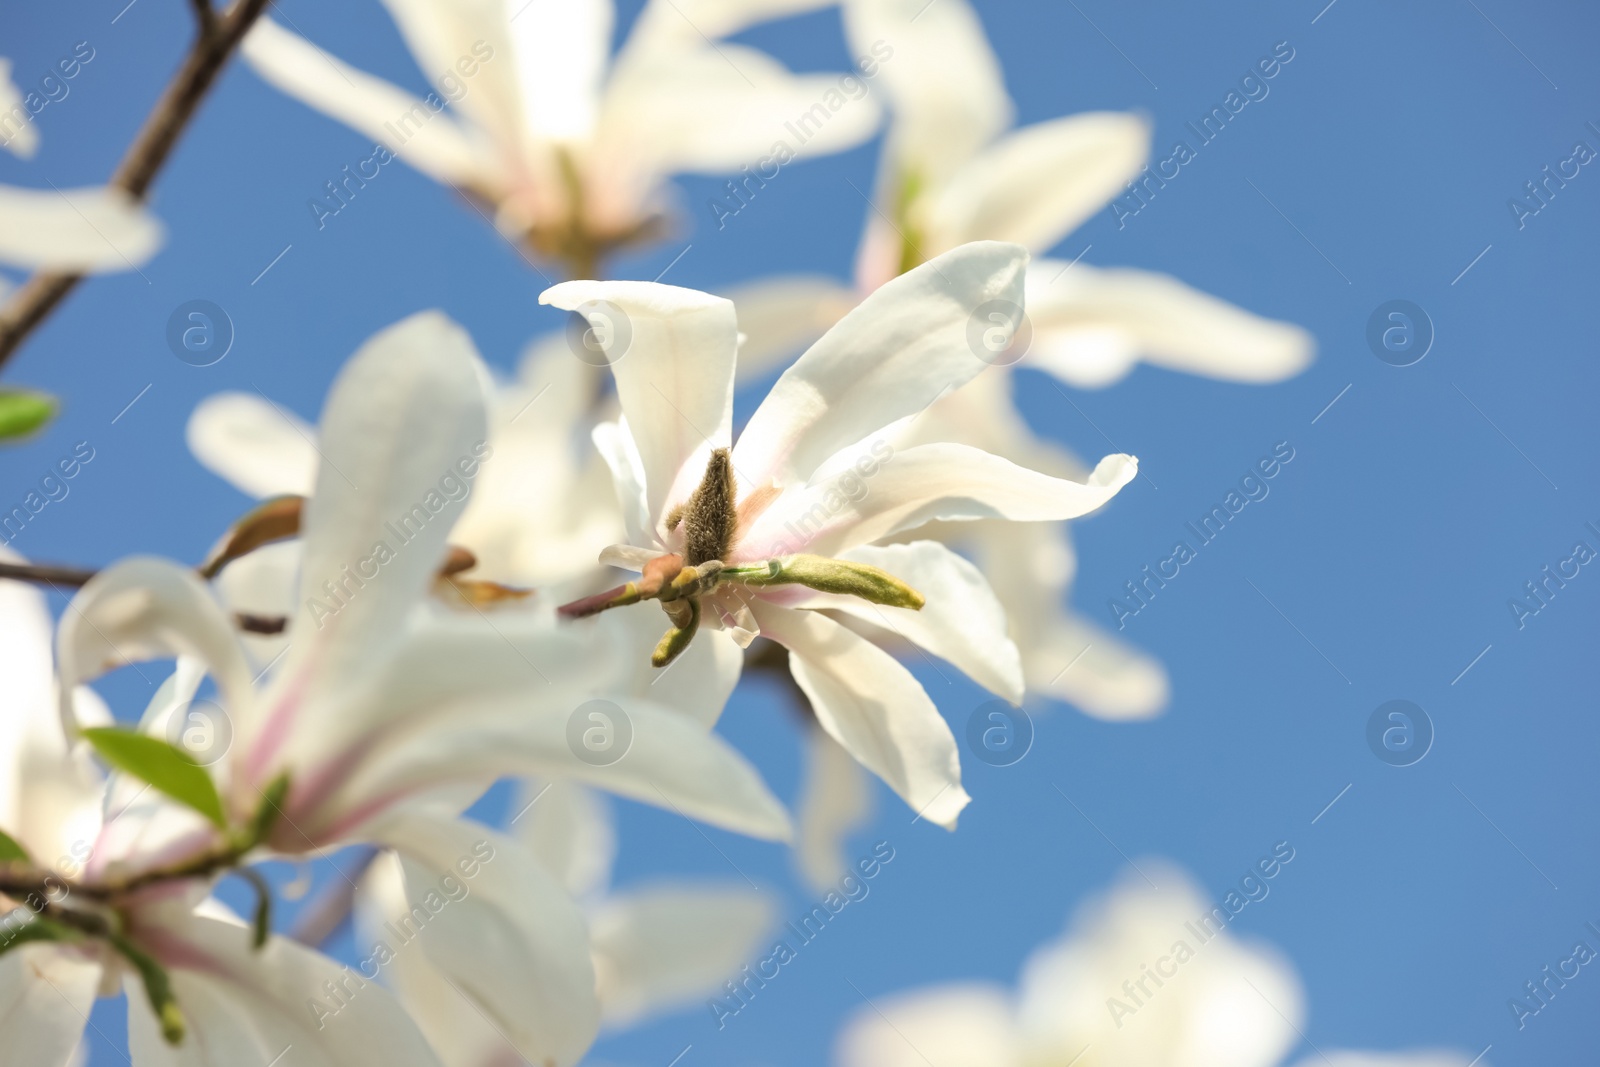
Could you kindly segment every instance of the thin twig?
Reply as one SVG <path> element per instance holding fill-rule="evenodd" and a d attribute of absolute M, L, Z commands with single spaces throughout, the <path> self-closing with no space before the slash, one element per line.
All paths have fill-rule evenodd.
<path fill-rule="evenodd" d="M 12 579 L 42 584 L 79 588 L 93 578 L 96 572 L 90 569 L 42 564 L 23 564 L 0 561 L 0 579 Z"/>
<path fill-rule="evenodd" d="M 195 1 L 209 13 L 210 29 L 206 27 L 207 15 L 200 15 L 201 28 L 185 62 L 145 122 L 109 182 L 141 201 L 231 54 L 270 0 L 238 0 L 222 15 L 212 11 L 208 2 Z M 44 271 L 32 276 L 0 311 L 0 368 L 27 337 L 82 280 L 82 274 Z"/>

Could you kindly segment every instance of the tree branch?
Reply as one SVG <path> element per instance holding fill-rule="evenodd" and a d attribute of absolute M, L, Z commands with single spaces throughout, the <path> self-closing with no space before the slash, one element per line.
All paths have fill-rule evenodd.
<path fill-rule="evenodd" d="M 210 16 L 200 15 L 201 29 L 184 63 L 144 123 L 109 182 L 141 201 L 231 54 L 270 0 L 238 0 L 222 15 L 212 11 L 208 2 L 196 1 Z M 0 368 L 27 337 L 69 294 L 83 276 L 75 273 L 40 272 L 32 276 L 0 311 Z"/>

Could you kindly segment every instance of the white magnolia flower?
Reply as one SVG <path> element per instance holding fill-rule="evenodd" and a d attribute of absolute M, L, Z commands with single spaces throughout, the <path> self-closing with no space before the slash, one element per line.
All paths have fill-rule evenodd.
<path fill-rule="evenodd" d="M 486 423 L 477 357 L 465 333 L 438 313 L 423 313 L 377 334 L 347 365 L 331 392 L 319 435 L 320 469 L 301 526 L 299 593 L 289 619 L 287 647 L 259 690 L 227 614 L 193 572 L 153 558 L 126 560 L 98 574 L 76 597 L 60 632 L 59 655 L 67 691 L 112 663 L 176 654 L 200 660 L 215 681 L 234 736 L 226 760 L 211 767 L 230 824 L 253 817 L 279 781 L 288 781 L 264 845 L 281 854 L 305 854 L 360 841 L 391 848 L 407 861 L 408 885 L 422 895 L 482 838 L 505 860 L 487 865 L 468 902 L 448 910 L 449 937 L 427 953 L 531 1060 L 572 1063 L 592 1038 L 599 1016 L 581 917 L 553 878 L 513 842 L 427 806 L 443 787 L 465 792 L 457 809 L 502 774 L 537 772 L 578 779 L 763 838 L 787 836 L 787 817 L 748 764 L 706 728 L 675 711 L 610 692 L 605 651 L 554 629 L 546 612 L 446 609 L 428 596 L 482 454 Z M 632 731 L 626 755 L 602 767 L 580 758 L 568 739 L 568 717 L 588 699 L 610 695 Z M 159 833 L 159 856 L 178 859 L 217 846 L 218 828 L 185 810 Z"/>
<path fill-rule="evenodd" d="M 712 39 L 740 28 L 775 5 L 715 4 L 686 13 L 670 0 L 655 0 L 617 57 L 610 55 L 615 14 L 611 0 L 385 0 L 434 92 L 426 101 L 338 61 L 267 19 L 256 26 L 243 44 L 244 57 L 272 84 L 376 139 L 386 151 L 374 158 L 370 178 L 392 153 L 423 172 L 493 206 L 501 230 L 549 257 L 563 259 L 576 277 L 593 277 L 595 261 L 610 250 L 650 236 L 661 220 L 664 181 L 675 172 L 725 173 L 764 159 L 826 154 L 862 142 L 876 130 L 881 114 L 871 98 L 845 101 L 833 75 L 794 75 L 757 50 Z M 804 142 L 785 129 L 821 104 L 826 121 L 802 122 Z"/>
<path fill-rule="evenodd" d="M 724 980 L 752 955 L 775 922 L 776 907 L 770 895 L 744 885 L 712 882 L 651 882 L 618 891 L 608 889 L 616 836 L 606 807 L 598 794 L 569 782 L 528 783 L 516 805 L 519 812 L 511 831 L 581 904 L 587 918 L 601 1019 L 607 1027 L 627 1027 L 653 1015 L 688 1005 L 716 992 Z M 395 991 L 448 1067 L 501 1067 L 522 1062 L 490 1023 L 452 992 L 440 971 L 424 956 L 412 954 L 396 959 L 390 974 Z M 363 884 L 357 910 L 359 944 L 384 936 L 385 924 L 397 922 L 409 906 L 399 892 L 400 864 L 392 860 L 374 865 Z"/>
<path fill-rule="evenodd" d="M 1024 967 L 1016 990 L 983 983 L 954 984 L 877 998 L 842 1031 L 837 1048 L 839 1067 L 1259 1067 L 1274 1067 L 1299 1042 L 1305 1013 L 1300 985 L 1291 965 L 1268 947 L 1234 938 L 1227 930 L 1230 911 L 1207 901 L 1182 873 L 1158 864 L 1142 863 L 1153 883 L 1135 875 L 1083 908 L 1066 936 L 1037 950 Z M 1466 1067 L 1469 1057 L 1446 1053 L 1392 1055 L 1334 1052 L 1310 1057 L 1301 1067 L 1327 1063 L 1342 1067 Z"/>
<path fill-rule="evenodd" d="M 91 899 L 116 905 L 127 952 L 114 949 L 103 939 L 17 941 L 38 930 L 27 896 L 0 898 L 0 1018 L 7 1020 L 0 1060 L 2 1067 L 61 1067 L 74 1061 L 94 999 L 128 991 L 129 1045 L 137 1067 L 266 1063 L 291 1043 L 306 1063 L 349 1063 L 377 1056 L 382 1062 L 427 1067 L 437 1064 L 416 1027 L 392 998 L 382 990 L 362 990 L 333 1025 L 321 1029 L 304 1007 L 307 995 L 346 977 L 341 965 L 282 938 L 272 937 L 255 949 L 250 928 L 213 900 L 204 902 L 205 880 L 192 880 L 110 897 L 95 895 L 142 861 L 139 826 L 148 827 L 155 805 L 112 804 L 106 781 L 83 745 L 70 750 L 61 732 L 50 665 L 50 620 L 40 593 L 16 582 L 0 582 L 0 655 L 7 685 L 0 742 L 0 826 L 48 876 L 33 906 L 96 911 Z M 175 1020 L 157 1018 L 131 953 L 141 953 L 166 970 L 186 1031 L 178 1047 L 169 1046 L 161 1031 Z M 103 707 L 86 691 L 77 695 L 78 714 L 96 726 L 109 722 Z"/>
<path fill-rule="evenodd" d="M 1292 969 L 1268 948 L 1239 942 L 1210 913 L 1208 903 L 1180 872 L 1145 862 L 1154 886 L 1136 875 L 1084 906 L 1067 934 L 1036 951 L 1024 967 L 1016 990 L 977 984 L 944 986 L 873 1000 L 883 1016 L 862 1014 L 842 1032 L 837 1049 L 842 1067 L 894 1067 L 927 1062 L 942 1067 L 1052 1067 L 1121 1067 L 1135 1063 L 1168 1067 L 1271 1067 L 1291 1048 L 1304 1013 L 1301 990 Z"/>
<path fill-rule="evenodd" d="M 788 649 L 792 673 L 826 731 L 931 821 L 950 827 L 966 802 L 954 737 L 927 695 L 904 667 L 858 632 L 858 627 L 886 628 L 946 659 L 998 694 L 1021 698 L 1021 671 L 998 604 L 977 570 L 938 543 L 875 544 L 931 521 L 988 518 L 1034 521 L 1080 516 L 1108 501 L 1136 472 L 1136 460 L 1118 454 L 1102 461 L 1086 484 L 1050 478 L 965 445 L 937 444 L 895 451 L 886 444 L 885 428 L 920 413 L 945 390 L 958 388 L 984 368 L 966 339 L 973 310 L 994 298 L 1019 301 L 1026 254 L 1015 246 L 982 242 L 957 249 L 882 287 L 824 336 L 779 380 L 733 445 L 731 423 L 737 325 L 730 301 L 653 282 L 569 282 L 545 291 L 540 301 L 587 315 L 606 345 L 626 421 L 596 433 L 621 494 L 630 543 L 608 549 L 601 560 L 644 571 L 640 581 L 563 608 L 577 616 L 645 598 L 660 599 L 672 623 L 653 660 L 663 666 L 688 646 L 702 623 L 711 630 L 701 641 L 746 644 L 760 633 Z M 741 659 L 720 661 L 737 676 Z"/>

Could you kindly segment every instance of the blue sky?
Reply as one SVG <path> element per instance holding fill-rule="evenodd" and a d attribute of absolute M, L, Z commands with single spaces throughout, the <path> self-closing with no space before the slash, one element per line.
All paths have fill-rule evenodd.
<path fill-rule="evenodd" d="M 1600 178 L 1588 165 L 1521 223 L 1507 203 L 1585 142 L 1600 151 L 1600 74 L 1591 57 L 1600 14 L 1575 2 L 1246 0 L 1233 4 L 989 1 L 980 11 L 1024 123 L 1088 109 L 1140 109 L 1154 118 L 1157 160 L 1281 41 L 1295 56 L 1244 111 L 1134 217 L 1101 212 L 1054 251 L 1089 263 L 1161 269 L 1256 312 L 1304 324 L 1318 337 L 1318 361 L 1289 383 L 1236 386 L 1145 368 L 1108 390 L 1064 396 L 1035 377 L 1019 391 L 1032 425 L 1084 455 L 1133 451 L 1147 474 L 1078 529 L 1077 609 L 1114 627 L 1108 602 L 1283 441 L 1295 458 L 1122 632 L 1167 663 L 1175 694 L 1165 717 L 1142 725 L 1106 725 L 1059 706 L 1039 716 L 1033 751 L 1008 769 L 964 760 L 972 803 L 954 836 L 918 822 L 885 792 L 857 851 L 887 839 L 897 854 L 862 900 L 721 1032 L 699 1009 L 602 1041 L 597 1061 L 696 1065 L 822 1063 L 839 1023 L 869 996 L 944 978 L 1012 979 L 1030 948 L 1058 932 L 1078 901 L 1147 855 L 1182 863 L 1217 897 L 1277 841 L 1292 841 L 1297 858 L 1235 925 L 1287 953 L 1305 981 L 1311 1011 L 1297 1059 L 1330 1048 L 1456 1047 L 1503 1066 L 1571 1062 L 1600 1036 L 1600 976 L 1585 971 L 1520 1032 L 1505 1003 L 1600 920 L 1593 635 L 1600 620 L 1600 568 L 1586 566 L 1521 626 L 1507 603 L 1582 542 L 1600 551 L 1592 310 Z M 147 267 L 85 285 L 6 368 L 6 380 L 62 395 L 64 416 L 42 437 L 0 453 L 0 505 L 20 501 L 51 465 L 87 440 L 95 457 L 14 543 L 36 559 L 94 565 L 137 551 L 195 561 L 247 501 L 189 458 L 182 425 L 198 399 L 223 388 L 258 390 L 311 419 L 340 363 L 373 331 L 423 307 L 440 307 L 467 326 L 488 361 L 509 368 L 528 339 L 562 321 L 535 301 L 545 283 L 454 195 L 396 164 L 319 232 L 306 204 L 324 182 L 371 151 L 363 137 L 274 93 L 242 66 L 227 73 L 155 188 L 170 242 Z M 188 43 L 188 9 L 172 0 L 94 0 L 11 11 L 4 46 L 25 89 L 83 40 L 96 54 L 38 119 L 44 145 L 34 163 L 0 159 L 0 182 L 68 186 L 103 182 Z M 681 181 L 682 220 L 662 244 L 614 265 L 616 275 L 664 280 L 710 290 L 780 270 L 848 273 L 876 161 L 876 145 L 788 168 L 721 232 L 709 225 L 714 179 Z M 746 876 L 783 894 L 786 915 L 811 906 L 781 850 L 622 805 L 621 883 L 669 872 Z M 375 0 L 333 6 L 286 0 L 281 7 L 300 28 L 341 58 L 420 90 L 422 79 Z M 721 727 L 790 798 L 798 784 L 798 730 L 783 693 L 756 682 L 738 692 Z M 800 70 L 842 69 L 848 60 L 834 11 L 744 34 Z M 175 360 L 164 337 L 173 309 L 199 298 L 223 307 L 236 332 L 228 357 L 204 369 Z M 1374 709 L 1397 698 L 1424 709 L 1436 734 L 1427 756 L 1408 768 L 1381 763 L 1365 740 Z M 1435 335 L 1424 359 L 1399 368 L 1368 346 L 1368 318 L 1394 299 L 1421 307 Z M 917 667 L 959 736 L 985 693 Z M 120 1007 L 97 1010 L 94 1064 L 122 1063 Z M 143 704 L 142 684 L 119 676 L 105 689 L 126 717 Z"/>

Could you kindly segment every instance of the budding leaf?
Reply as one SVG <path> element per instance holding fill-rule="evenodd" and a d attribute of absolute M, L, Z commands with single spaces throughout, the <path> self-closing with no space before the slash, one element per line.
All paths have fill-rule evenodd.
<path fill-rule="evenodd" d="M 272 893 L 269 885 L 263 876 L 255 869 L 241 866 L 233 872 L 249 883 L 256 892 L 256 906 L 253 913 L 252 928 L 252 947 L 258 951 L 264 946 L 270 933 Z"/>
<path fill-rule="evenodd" d="M 110 934 L 108 940 L 138 971 L 152 1010 L 159 1021 L 164 1039 L 170 1045 L 176 1046 L 182 1041 L 186 1031 L 186 1024 L 171 987 L 170 979 L 164 968 L 151 957 L 121 935 Z"/>
<path fill-rule="evenodd" d="M 7 389 L 0 391 L 0 440 L 19 438 L 31 433 L 46 424 L 57 412 L 57 401 L 47 394 Z"/>
<path fill-rule="evenodd" d="M 0 863 L 17 861 L 16 862 L 31 863 L 31 859 L 22 845 L 4 831 L 0 829 Z"/>
<path fill-rule="evenodd" d="M 268 784 L 262 794 L 262 801 L 251 822 L 248 839 L 243 844 L 241 852 L 254 847 L 266 839 L 281 814 L 281 809 L 287 797 L 290 783 L 288 772 L 284 772 Z"/>
<path fill-rule="evenodd" d="M 104 760 L 115 768 L 138 777 L 161 792 L 199 812 L 220 829 L 226 829 L 227 822 L 220 797 L 210 776 L 187 752 L 163 740 L 115 727 L 84 728 L 81 732 Z"/>
<path fill-rule="evenodd" d="M 916 610 L 924 606 L 925 600 L 916 590 L 886 571 L 866 564 L 806 554 L 800 554 L 768 561 L 765 572 L 750 575 L 740 568 L 739 580 L 751 585 L 800 584 L 817 591 L 858 597 L 873 603 Z"/>

